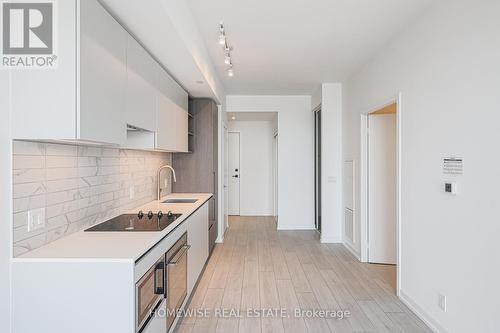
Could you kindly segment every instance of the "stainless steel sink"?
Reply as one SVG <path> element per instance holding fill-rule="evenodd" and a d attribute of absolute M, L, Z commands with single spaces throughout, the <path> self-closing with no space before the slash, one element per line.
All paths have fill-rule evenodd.
<path fill-rule="evenodd" d="M 175 199 L 168 199 L 162 202 L 163 203 L 194 203 L 198 201 L 198 199 L 184 198 L 179 198 Z"/>

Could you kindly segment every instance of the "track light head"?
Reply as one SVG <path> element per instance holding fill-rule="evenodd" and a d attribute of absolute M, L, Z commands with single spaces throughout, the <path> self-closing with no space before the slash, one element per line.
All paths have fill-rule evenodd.
<path fill-rule="evenodd" d="M 226 36 L 223 34 L 225 33 L 221 33 L 219 36 L 219 44 L 221 45 L 225 45 L 226 41 Z"/>
<path fill-rule="evenodd" d="M 225 32 L 225 29 L 222 21 L 221 20 L 219 27 L 219 44 L 223 46 L 224 48 L 224 63 L 229 66 L 227 70 L 227 74 L 229 77 L 233 77 L 234 73 L 233 66 L 231 58 L 231 48 L 228 43 Z"/>
<path fill-rule="evenodd" d="M 220 22 L 219 29 L 219 44 L 221 45 L 225 45 L 226 43 L 226 39 L 224 27 L 223 22 Z"/>

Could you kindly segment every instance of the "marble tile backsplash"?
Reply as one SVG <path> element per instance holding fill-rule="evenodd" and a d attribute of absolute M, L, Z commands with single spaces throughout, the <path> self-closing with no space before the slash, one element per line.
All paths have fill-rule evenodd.
<path fill-rule="evenodd" d="M 88 146 L 55 144 L 21 141 L 14 141 L 13 151 L 13 225 L 14 255 L 18 256 L 68 235 L 115 216 L 155 199 L 156 195 L 156 174 L 158 167 L 164 164 L 171 164 L 171 154 L 163 153 Z M 28 211 L 45 207 L 45 228 L 28 232 Z M 169 193 L 171 188 L 170 174 L 164 171 L 168 186 L 162 193 Z M 134 198 L 130 199 L 130 187 L 133 187 Z M 160 184 L 165 185 L 163 177 Z"/>

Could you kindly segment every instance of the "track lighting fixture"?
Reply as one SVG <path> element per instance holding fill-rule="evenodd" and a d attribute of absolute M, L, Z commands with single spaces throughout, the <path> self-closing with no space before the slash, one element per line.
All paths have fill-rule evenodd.
<path fill-rule="evenodd" d="M 219 28 L 219 44 L 221 45 L 225 45 L 226 43 L 226 38 L 223 24 L 221 21 Z"/>
<path fill-rule="evenodd" d="M 226 42 L 226 38 L 224 34 L 222 34 L 224 33 L 220 34 L 219 39 L 219 43 L 220 45 L 224 45 Z"/>
<path fill-rule="evenodd" d="M 228 41 L 226 35 L 225 28 L 223 22 L 220 22 L 219 27 L 219 44 L 223 45 L 224 49 L 224 63 L 230 67 L 227 70 L 227 75 L 231 77 L 234 76 L 233 64 L 232 63 L 231 52 L 232 48 L 229 46 Z"/>

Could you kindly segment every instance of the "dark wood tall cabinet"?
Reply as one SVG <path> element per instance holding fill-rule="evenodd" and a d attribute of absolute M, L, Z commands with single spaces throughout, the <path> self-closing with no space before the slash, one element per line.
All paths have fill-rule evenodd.
<path fill-rule="evenodd" d="M 218 210 L 217 208 L 218 194 L 218 109 L 216 103 L 212 100 L 203 98 L 204 99 L 189 99 L 190 129 L 190 142 L 189 153 L 181 154 L 172 154 L 173 166 L 177 173 L 177 182 L 173 183 L 173 193 L 208 192 L 213 193 L 213 197 L 209 203 L 209 223 L 207 227 L 209 234 L 209 253 L 213 250 L 218 232 Z"/>

